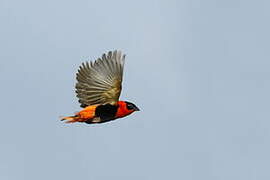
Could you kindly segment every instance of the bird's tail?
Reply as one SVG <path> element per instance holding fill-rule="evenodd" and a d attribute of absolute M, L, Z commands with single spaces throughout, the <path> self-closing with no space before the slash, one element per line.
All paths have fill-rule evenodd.
<path fill-rule="evenodd" d="M 73 115 L 75 116 L 69 116 L 61 118 L 61 121 L 65 121 L 65 123 L 70 123 L 81 122 L 81 118 L 77 115 Z"/>

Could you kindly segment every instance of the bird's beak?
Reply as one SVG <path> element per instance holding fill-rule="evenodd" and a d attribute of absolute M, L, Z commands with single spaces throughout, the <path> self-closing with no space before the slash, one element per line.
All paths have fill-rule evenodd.
<path fill-rule="evenodd" d="M 139 108 L 135 106 L 133 109 L 135 110 L 133 111 L 140 111 L 140 109 Z"/>

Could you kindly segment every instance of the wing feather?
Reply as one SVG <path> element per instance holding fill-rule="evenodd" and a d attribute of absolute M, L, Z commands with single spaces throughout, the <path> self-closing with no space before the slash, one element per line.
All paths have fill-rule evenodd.
<path fill-rule="evenodd" d="M 81 103 L 81 107 L 85 107 L 90 105 L 99 104 L 112 104 L 112 105 L 116 104 L 119 98 L 121 92 L 121 88 L 123 72 L 125 57 L 120 51 L 116 51 L 112 52 L 111 51 L 106 54 L 103 54 L 102 57 L 93 62 L 87 62 L 83 63 L 79 68 L 76 79 L 77 79 L 76 88 L 77 97 L 79 98 L 79 102 Z"/>

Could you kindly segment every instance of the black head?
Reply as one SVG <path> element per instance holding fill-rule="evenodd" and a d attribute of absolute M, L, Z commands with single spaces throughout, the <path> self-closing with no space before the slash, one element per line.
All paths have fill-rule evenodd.
<path fill-rule="evenodd" d="M 125 101 L 126 103 L 126 108 L 129 110 L 140 111 L 140 109 L 134 104 L 130 102 Z"/>

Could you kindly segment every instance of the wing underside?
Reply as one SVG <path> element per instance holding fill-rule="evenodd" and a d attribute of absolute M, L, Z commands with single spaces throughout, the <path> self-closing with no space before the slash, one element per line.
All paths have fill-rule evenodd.
<path fill-rule="evenodd" d="M 125 59 L 125 55 L 122 55 L 120 51 L 116 51 L 112 52 L 111 51 L 106 54 L 103 54 L 102 58 L 98 58 L 96 61 L 83 63 L 80 67 L 77 74 L 76 93 L 82 108 L 90 105 L 101 104 L 112 104 L 112 105 L 116 104 L 119 98 L 121 92 L 121 88 L 123 73 L 124 63 Z"/>

